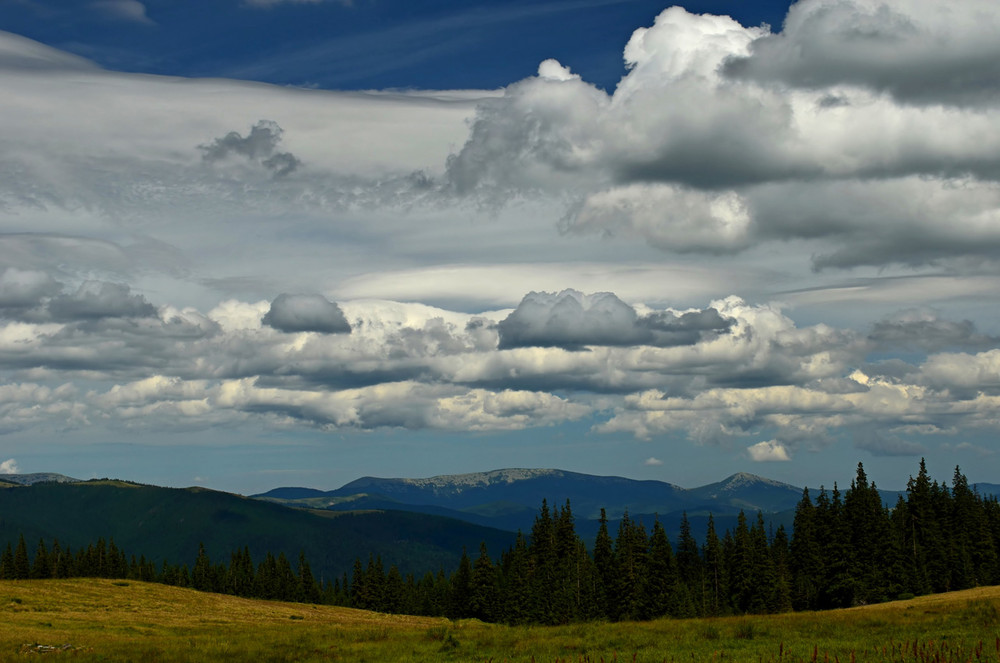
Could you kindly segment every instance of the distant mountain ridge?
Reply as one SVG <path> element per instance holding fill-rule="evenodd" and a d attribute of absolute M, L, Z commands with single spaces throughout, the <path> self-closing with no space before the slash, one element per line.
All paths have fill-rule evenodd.
<path fill-rule="evenodd" d="M 0 474 L 0 482 L 25 486 L 30 486 L 39 483 L 46 483 L 50 482 L 59 483 L 74 483 L 82 481 L 59 473 L 30 473 L 28 474 Z"/>
<path fill-rule="evenodd" d="M 769 521 L 790 526 L 792 511 L 802 496 L 802 488 L 747 473 L 737 473 L 719 482 L 692 489 L 685 489 L 667 482 L 585 474 L 555 469 L 508 468 L 486 472 L 435 476 L 423 479 L 363 477 L 334 490 L 322 492 L 306 488 L 280 488 L 252 497 L 304 508 L 344 511 L 368 508 L 410 511 L 449 517 L 480 525 L 512 531 L 529 531 L 544 498 L 554 510 L 569 501 L 581 536 L 589 540 L 596 534 L 601 510 L 605 511 L 613 529 L 625 513 L 650 525 L 655 518 L 661 520 L 668 532 L 677 533 L 683 513 L 687 514 L 698 537 L 704 530 L 710 513 L 721 531 L 734 524 L 739 511 L 766 513 Z"/>

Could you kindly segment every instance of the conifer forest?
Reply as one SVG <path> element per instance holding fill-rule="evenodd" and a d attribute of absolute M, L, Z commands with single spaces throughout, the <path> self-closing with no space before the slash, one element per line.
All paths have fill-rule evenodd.
<path fill-rule="evenodd" d="M 254 563 L 246 549 L 233 552 L 228 561 L 211 561 L 202 547 L 192 567 L 137 559 L 104 539 L 76 551 L 40 540 L 31 555 L 23 536 L 0 555 L 0 579 L 103 577 L 157 582 L 255 598 L 333 604 L 383 612 L 476 619 L 509 624 L 561 624 L 593 620 L 611 621 L 832 609 L 993 584 L 1000 582 L 1000 502 L 977 494 L 957 466 L 950 485 L 929 478 L 924 461 L 894 505 L 886 505 L 860 463 L 850 488 L 802 492 L 790 534 L 782 526 L 771 532 L 761 514 L 740 514 L 735 529 L 717 533 L 711 518 L 703 541 L 695 539 L 685 516 L 678 539 L 672 543 L 658 520 L 647 526 L 625 514 L 613 534 L 602 509 L 601 526 L 590 551 L 576 532 L 570 503 L 551 508 L 544 500 L 529 533 L 519 533 L 515 545 L 495 558 L 483 543 L 476 554 L 464 553 L 457 568 L 403 576 L 394 565 L 386 570 L 379 558 L 357 559 L 352 572 L 335 579 L 315 578 L 303 554 L 294 565 L 282 554 Z"/>

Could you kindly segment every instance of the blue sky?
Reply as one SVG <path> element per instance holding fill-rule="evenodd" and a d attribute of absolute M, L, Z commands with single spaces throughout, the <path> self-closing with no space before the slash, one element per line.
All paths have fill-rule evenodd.
<path fill-rule="evenodd" d="M 1000 390 L 1000 137 L 1000 11 L 993 0 L 945 6 L 929 0 L 802 0 L 797 3 L 706 2 L 675 6 L 642 1 L 462 2 L 219 0 L 194 4 L 151 0 L 18 0 L 0 6 L 0 83 L 4 90 L 0 144 L 0 471 L 54 471 L 79 477 L 114 476 L 163 485 L 204 485 L 248 494 L 284 484 L 332 488 L 363 475 L 424 476 L 512 467 L 548 467 L 701 485 L 741 470 L 811 486 L 849 481 L 859 460 L 882 488 L 900 488 L 925 456 L 933 475 L 946 480 L 957 463 L 973 481 L 997 481 Z"/>

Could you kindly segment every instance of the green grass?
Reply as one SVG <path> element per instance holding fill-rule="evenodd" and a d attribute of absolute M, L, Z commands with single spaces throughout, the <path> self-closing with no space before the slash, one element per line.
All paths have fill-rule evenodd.
<path fill-rule="evenodd" d="M 770 616 L 658 621 L 641 623 L 595 623 L 553 627 L 506 627 L 476 622 L 388 615 L 333 607 L 256 601 L 138 582 L 123 584 L 105 580 L 0 581 L 0 661 L 19 660 L 31 655 L 64 656 L 81 661 L 454 661 L 567 662 L 752 661 L 780 663 L 802 661 L 838 662 L 879 661 L 930 662 L 1000 661 L 1000 588 L 984 588 L 848 610 Z"/>

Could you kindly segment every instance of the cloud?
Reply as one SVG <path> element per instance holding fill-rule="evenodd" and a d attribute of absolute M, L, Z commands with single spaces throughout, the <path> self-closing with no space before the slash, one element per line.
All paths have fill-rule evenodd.
<path fill-rule="evenodd" d="M 273 173 L 274 177 L 282 177 L 295 171 L 302 164 L 292 153 L 275 153 L 276 146 L 281 142 L 283 131 L 277 123 L 270 120 L 259 120 L 251 129 L 246 137 L 233 130 L 221 138 L 216 138 L 212 143 L 200 145 L 199 149 L 203 151 L 203 161 L 210 163 L 223 161 L 232 155 L 242 156 L 251 161 L 259 163 Z"/>
<path fill-rule="evenodd" d="M 811 89 L 822 89 L 837 86 L 861 86 L 889 94 L 900 102 L 917 104 L 994 105 L 1000 90 L 1000 46 L 995 39 L 1000 23 L 995 4 L 989 0 L 968 0 L 958 12 L 929 0 L 895 0 L 892 4 L 870 0 L 804 0 L 791 5 L 781 33 L 766 35 L 752 42 L 749 55 L 730 57 L 723 69 L 729 76 Z"/>
<path fill-rule="evenodd" d="M 728 331 L 732 323 L 723 319 L 715 309 L 681 314 L 665 311 L 640 318 L 635 309 L 611 293 L 584 294 L 574 290 L 565 290 L 557 294 L 533 292 L 525 296 L 517 308 L 498 324 L 499 348 L 504 349 L 523 347 L 559 347 L 572 350 L 591 345 L 624 346 L 645 344 L 666 346 L 697 343 L 704 335 Z"/>
<path fill-rule="evenodd" d="M 646 459 L 643 463 L 644 466 L 651 467 L 655 467 L 664 465 L 663 461 L 654 457 L 651 457 Z"/>
<path fill-rule="evenodd" d="M 8 32 L 0 31 L 0 68 L 4 69 L 39 72 L 50 71 L 96 71 L 100 68 L 93 62 L 84 58 L 45 45 L 33 40 Z"/>
<path fill-rule="evenodd" d="M 94 320 L 106 318 L 135 318 L 152 317 L 156 315 L 156 309 L 141 295 L 131 293 L 128 285 L 98 281 L 86 281 L 74 293 L 59 295 L 49 300 L 47 309 L 52 318 L 57 321 Z"/>
<path fill-rule="evenodd" d="M 8 459 L 0 463 L 0 475 L 13 474 L 19 474 L 20 472 L 19 468 L 15 459 Z"/>
<path fill-rule="evenodd" d="M 93 0 L 90 4 L 91 7 L 112 17 L 123 20 L 152 25 L 156 23 L 146 15 L 146 8 L 142 3 L 137 0 Z"/>
<path fill-rule="evenodd" d="M 854 444 L 855 448 L 870 452 L 873 456 L 880 457 L 918 456 L 926 454 L 926 448 L 922 445 L 911 440 L 907 440 L 895 435 L 889 435 L 876 431 L 864 431 L 854 435 Z"/>
<path fill-rule="evenodd" d="M 774 440 L 769 441 L 762 441 L 747 448 L 747 451 L 754 462 L 788 461 L 792 459 L 784 445 Z"/>
<path fill-rule="evenodd" d="M 272 303 L 268 311 L 262 319 L 263 324 L 270 326 L 277 330 L 290 333 L 301 332 L 316 332 L 329 334 L 350 333 L 351 327 L 339 306 L 320 295 L 301 295 L 281 294 Z"/>
<path fill-rule="evenodd" d="M 989 0 L 979 0 L 959 8 L 935 6 L 922 0 L 902 0 L 891 7 L 868 0 L 807 0 L 794 4 L 783 32 L 744 27 L 728 17 L 692 14 L 677 6 L 661 12 L 653 26 L 635 31 L 624 52 L 629 71 L 611 95 L 597 89 L 552 60 L 544 62 L 537 75 L 506 87 L 503 97 L 482 103 L 465 144 L 448 160 L 447 179 L 452 192 L 495 207 L 533 198 L 558 197 L 569 201 L 559 226 L 565 233 L 643 240 L 658 249 L 675 253 L 735 254 L 788 241 L 805 242 L 817 269 L 899 265 L 918 266 L 965 259 L 992 262 L 1000 245 L 997 221 L 1000 205 L 1000 142 L 988 137 L 1000 111 L 995 34 L 1000 14 Z M 754 72 L 757 61 L 764 67 L 800 66 L 808 74 L 849 62 L 861 76 L 887 65 L 887 84 L 859 84 L 846 74 L 795 87 Z M 895 43 L 919 53 L 920 57 L 898 57 Z M 867 48 L 877 43 L 879 58 Z"/>
<path fill-rule="evenodd" d="M 28 309 L 38 306 L 43 298 L 55 296 L 62 290 L 62 285 L 56 281 L 47 273 L 34 270 L 22 270 L 15 267 L 9 267 L 0 274 L 0 312 L 4 309 Z"/>
<path fill-rule="evenodd" d="M 991 348 L 1000 345 L 1000 339 L 978 333 L 972 320 L 952 321 L 943 319 L 933 311 L 917 309 L 900 312 L 876 322 L 869 333 L 869 339 L 879 347 L 897 350 L 907 350 L 918 349 L 930 352 L 962 348 L 968 349 Z"/>
<path fill-rule="evenodd" d="M 676 185 L 641 183 L 607 189 L 587 195 L 581 203 L 563 218 L 562 227 L 566 232 L 583 233 L 599 232 L 608 235 L 621 234 L 641 237 L 654 246 L 679 253 L 691 252 L 728 253 L 738 252 L 748 246 L 752 235 L 751 220 L 746 201 L 734 192 L 713 192 L 699 191 Z"/>

